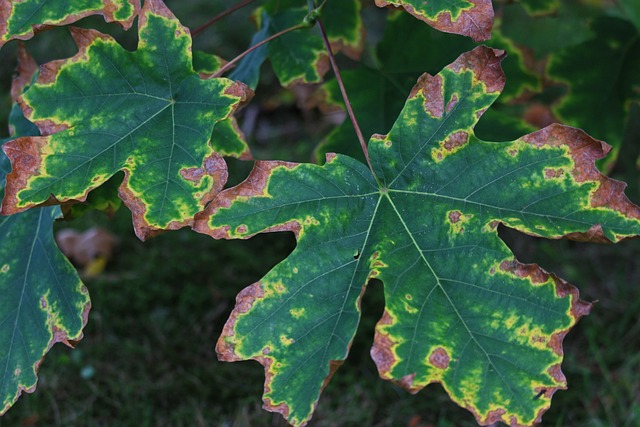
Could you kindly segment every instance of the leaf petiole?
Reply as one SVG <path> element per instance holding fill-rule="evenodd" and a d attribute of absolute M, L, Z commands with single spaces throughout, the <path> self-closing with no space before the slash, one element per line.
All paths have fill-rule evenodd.
<path fill-rule="evenodd" d="M 221 76 L 228 71 L 239 61 L 247 55 L 253 51 L 257 49 L 271 41 L 283 35 L 296 30 L 303 28 L 307 28 L 310 26 L 303 22 L 301 23 L 285 29 L 277 33 L 270 36 L 256 44 L 252 46 L 229 62 L 212 75 L 212 78 L 216 78 Z"/>
<path fill-rule="evenodd" d="M 347 112 L 352 123 L 366 160 L 368 166 L 376 180 L 378 180 L 370 160 L 367 145 L 357 120 L 354 113 L 345 87 L 332 49 L 321 20 L 319 17 L 317 22 L 326 48 L 328 53 L 329 59 L 344 101 Z M 324 6 L 326 0 L 325 1 L 320 7 Z"/>

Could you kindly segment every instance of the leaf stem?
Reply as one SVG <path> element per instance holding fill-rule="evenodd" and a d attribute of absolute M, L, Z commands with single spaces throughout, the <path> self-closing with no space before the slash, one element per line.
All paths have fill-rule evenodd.
<path fill-rule="evenodd" d="M 367 145 L 354 113 L 345 87 L 328 38 L 320 17 L 318 18 L 317 23 L 319 27 L 324 43 L 329 55 L 329 59 L 342 95 L 348 114 L 353 126 L 362 149 L 369 168 L 374 176 L 376 175 L 370 160 Z"/>
<path fill-rule="evenodd" d="M 206 29 L 221 19 L 248 5 L 252 3 L 257 0 L 244 0 L 215 16 L 192 32 L 192 38 L 194 38 L 204 31 Z"/>
<path fill-rule="evenodd" d="M 229 62 L 212 75 L 212 78 L 216 78 L 221 76 L 231 68 L 239 61 L 247 55 L 253 51 L 257 49 L 266 44 L 274 39 L 283 35 L 290 32 L 303 28 L 307 28 L 309 25 L 302 23 L 285 29 L 277 33 L 270 36 L 256 44 L 252 46 Z"/>

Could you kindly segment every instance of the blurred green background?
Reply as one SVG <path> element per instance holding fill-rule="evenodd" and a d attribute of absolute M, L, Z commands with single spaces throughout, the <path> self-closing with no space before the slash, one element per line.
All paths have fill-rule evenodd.
<path fill-rule="evenodd" d="M 93 304 L 84 338 L 74 351 L 57 344 L 44 360 L 36 393 L 22 396 L 0 421 L 0 426 L 284 426 L 282 417 L 262 411 L 260 398 L 264 379 L 262 367 L 254 362 L 228 364 L 216 361 L 214 345 L 233 306 L 235 295 L 287 256 L 296 244 L 291 233 L 260 235 L 248 241 L 216 241 L 186 230 L 166 233 L 143 243 L 134 237 L 129 211 L 122 207 L 113 218 L 94 211 L 73 222 L 60 222 L 58 228 L 86 229 L 98 225 L 118 235 L 118 245 L 103 274 L 85 281 Z M 617 245 L 599 245 L 562 241 L 544 241 L 501 228 L 501 234 L 521 262 L 536 263 L 579 287 L 583 299 L 596 302 L 591 313 L 566 337 L 564 370 L 570 389 L 555 394 L 552 407 L 543 417 L 543 426 L 640 426 L 640 255 L 640 240 L 627 241 Z M 350 355 L 324 392 L 310 426 L 476 426 L 472 415 L 450 402 L 440 385 L 432 385 L 414 396 L 379 378 L 368 353 L 373 340 L 373 328 L 383 309 L 382 285 L 373 282 L 363 300 L 363 318 Z M 300 106 L 304 91 L 287 91 L 278 86 L 269 68 L 265 66 L 255 100 L 238 115 L 255 157 L 308 162 L 316 145 L 334 127 L 332 118 Z M 568 6 L 581 6 L 585 16 L 562 9 L 541 17 L 528 17 L 522 5 L 512 2 L 495 2 L 509 26 L 530 29 L 536 36 L 548 26 L 574 20 L 574 39 L 563 42 L 578 44 L 589 38 L 594 7 L 615 10 L 609 3 L 568 1 Z M 194 40 L 195 47 L 231 59 L 246 48 L 255 29 L 250 20 L 250 7 L 219 22 Z M 636 164 L 640 142 L 640 121 L 630 118 L 624 131 L 620 160 L 612 170 L 613 176 L 632 183 L 627 195 L 636 203 L 640 202 Z M 26 44 L 39 63 L 71 56 L 76 52 L 66 29 L 62 28 L 40 34 Z M 183 24 L 193 29 L 229 6 L 228 1 L 166 0 Z M 0 51 L 0 138 L 7 135 L 6 119 L 11 103 L 9 89 L 15 64 L 16 43 L 10 43 Z M 126 32 L 97 18 L 88 18 L 77 24 L 111 33 L 129 49 L 135 49 L 135 30 Z M 246 176 L 251 164 L 230 160 L 231 184 Z M 537 46 L 539 55 L 549 48 L 547 37 Z M 369 35 L 376 39 L 376 27 L 371 27 Z M 340 58 L 346 68 L 354 64 Z M 433 65 L 436 71 L 447 63 Z"/>

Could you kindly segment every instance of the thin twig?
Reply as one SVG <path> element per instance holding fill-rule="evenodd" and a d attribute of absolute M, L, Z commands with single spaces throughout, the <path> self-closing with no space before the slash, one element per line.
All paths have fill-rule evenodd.
<path fill-rule="evenodd" d="M 229 62 L 212 75 L 212 78 L 216 78 L 221 76 L 231 68 L 239 61 L 247 55 L 253 51 L 257 49 L 276 38 L 281 36 L 292 31 L 309 27 L 305 24 L 297 24 L 297 25 L 290 27 L 279 32 L 271 36 L 252 46 Z"/>
<path fill-rule="evenodd" d="M 207 28 L 215 23 L 219 20 L 236 11 L 248 5 L 257 0 L 244 0 L 239 3 L 226 10 L 215 16 L 192 32 L 192 38 L 195 38 L 197 36 Z"/>
<path fill-rule="evenodd" d="M 329 59 L 335 75 L 348 113 L 350 119 L 352 123 L 366 160 L 369 167 L 374 176 L 376 175 L 370 160 L 367 145 L 354 113 L 345 87 L 328 38 L 321 19 L 318 18 L 317 23 L 321 32 L 325 46 L 329 54 Z"/>

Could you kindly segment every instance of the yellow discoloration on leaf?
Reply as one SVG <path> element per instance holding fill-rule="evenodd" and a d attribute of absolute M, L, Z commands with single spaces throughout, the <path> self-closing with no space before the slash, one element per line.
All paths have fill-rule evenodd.
<path fill-rule="evenodd" d="M 275 296 L 284 294 L 287 290 L 285 286 L 282 281 L 272 282 L 266 282 L 266 281 L 262 283 L 262 287 L 264 294 L 264 298 L 267 298 Z"/>
<path fill-rule="evenodd" d="M 320 225 L 320 223 L 315 217 L 308 215 L 307 215 L 303 221 L 304 225 L 309 226 L 315 226 Z"/>
<path fill-rule="evenodd" d="M 302 317 L 306 317 L 305 314 L 306 310 L 304 307 L 300 307 L 298 308 L 293 308 L 289 310 L 290 314 L 296 319 L 298 319 Z"/>
<path fill-rule="evenodd" d="M 286 337 L 285 335 L 281 335 L 280 338 L 280 342 L 285 346 L 289 346 L 294 343 L 295 343 L 295 339 Z"/>
<path fill-rule="evenodd" d="M 414 307 L 407 303 L 405 303 L 404 306 L 405 309 L 408 313 L 413 314 L 417 313 L 418 311 L 418 309 Z"/>
<path fill-rule="evenodd" d="M 466 377 L 460 380 L 460 389 L 463 394 L 460 398 L 470 404 L 470 402 L 477 401 L 477 397 L 481 392 L 481 388 L 482 384 L 480 382 L 483 377 L 484 379 L 482 368 L 474 368 L 468 373 Z"/>
<path fill-rule="evenodd" d="M 469 133 L 463 130 L 453 131 L 448 138 L 438 143 L 438 147 L 431 149 L 431 157 L 434 162 L 438 163 L 442 161 L 447 157 L 452 155 L 464 148 L 468 141 L 469 137 Z"/>
<path fill-rule="evenodd" d="M 495 313 L 490 325 L 493 329 L 511 331 L 513 332 L 505 334 L 510 337 L 510 341 L 516 342 L 521 345 L 542 350 L 549 350 L 548 344 L 549 340 L 549 334 L 544 332 L 539 326 L 531 326 L 535 323 L 533 318 L 518 315 L 514 310 L 505 316 L 499 313 Z"/>
<path fill-rule="evenodd" d="M 512 329 L 513 327 L 519 319 L 520 318 L 519 316 L 515 314 L 511 314 L 510 316 L 506 318 L 504 322 L 505 326 L 509 329 Z"/>
<path fill-rule="evenodd" d="M 0 273 L 4 274 L 8 273 L 10 269 L 10 265 L 8 264 L 4 264 L 2 268 L 0 269 Z"/>
<path fill-rule="evenodd" d="M 369 260 L 369 267 L 370 269 L 378 272 L 379 274 L 379 270 L 388 267 L 388 265 L 379 259 L 379 253 L 375 252 L 371 257 Z"/>
<path fill-rule="evenodd" d="M 234 236 L 240 236 L 245 235 L 248 231 L 247 225 L 243 224 L 240 224 L 234 231 Z"/>
<path fill-rule="evenodd" d="M 446 222 L 449 226 L 450 230 L 450 233 L 457 234 L 463 233 L 468 222 L 473 218 L 473 214 L 465 214 L 458 210 L 452 210 L 447 212 L 446 218 Z"/>

